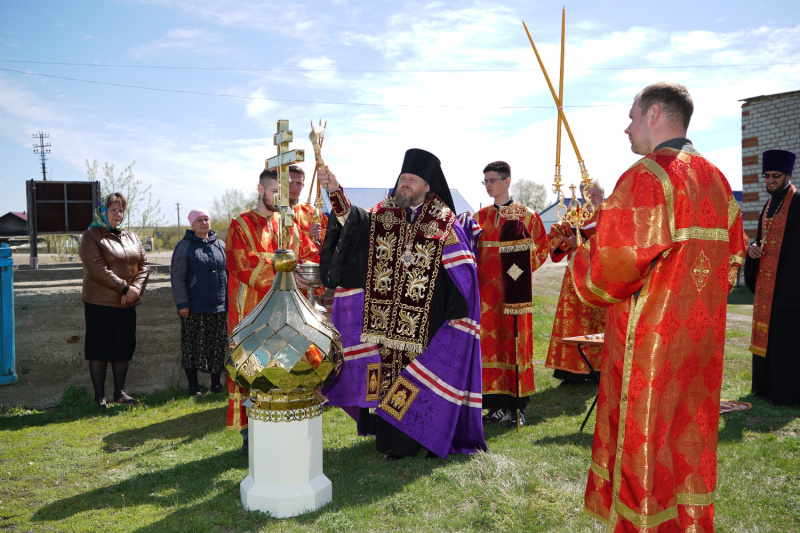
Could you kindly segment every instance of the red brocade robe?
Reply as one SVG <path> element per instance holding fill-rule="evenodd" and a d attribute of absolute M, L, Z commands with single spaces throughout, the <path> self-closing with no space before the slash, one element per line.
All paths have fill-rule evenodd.
<path fill-rule="evenodd" d="M 579 296 L 591 305 L 608 307 L 600 389 L 590 471 L 585 496 L 585 512 L 607 524 L 607 531 L 686 531 L 709 533 L 713 530 L 719 412 L 726 319 L 726 301 L 745 253 L 740 210 L 723 175 L 687 143 L 680 149 L 666 147 L 655 151 L 632 166 L 619 180 L 612 194 L 601 207 L 596 235 L 576 252 L 572 261 L 573 279 Z"/>
<path fill-rule="evenodd" d="M 280 227 L 280 218 L 276 212 L 270 219 L 253 209 L 244 212 L 232 219 L 226 238 L 226 267 L 229 273 L 228 280 L 228 304 L 229 334 L 250 311 L 256 307 L 269 291 L 275 276 L 272 264 L 272 257 L 279 248 L 278 232 Z M 227 428 L 233 430 L 241 430 L 247 428 L 247 418 L 245 408 L 240 404 L 248 395 L 247 391 L 234 383 L 228 375 L 229 404 L 227 418 Z M 293 250 L 299 262 L 312 261 L 318 257 L 318 250 L 307 235 L 294 226 L 291 230 L 284 232 L 284 248 Z"/>
<path fill-rule="evenodd" d="M 576 293 L 569 266 L 565 272 L 563 280 L 548 351 L 545 363 L 545 367 L 577 374 L 589 374 L 589 370 L 575 346 L 564 344 L 561 339 L 576 336 L 603 333 L 605 324 L 605 309 L 586 305 L 581 301 Z M 567 241 L 575 233 L 570 224 L 553 224 L 549 233 L 550 255 L 552 261 L 556 264 L 566 257 L 571 258 L 574 252 Z M 602 347 L 582 347 L 583 351 L 593 368 L 599 372 L 602 359 Z M 597 215 L 596 213 L 585 225 L 596 223 Z M 594 228 L 590 231 L 594 235 Z"/>
<path fill-rule="evenodd" d="M 312 204 L 299 202 L 293 206 L 295 218 L 295 224 L 301 232 L 305 233 L 310 238 L 309 230 L 311 225 L 314 223 L 313 217 L 316 210 Z M 327 224 L 327 216 L 322 212 L 320 213 L 321 221 L 321 230 L 319 242 L 322 243 L 324 240 Z M 317 254 L 316 258 L 309 260 L 312 262 L 319 263 L 319 255 Z"/>
<path fill-rule="evenodd" d="M 500 246 L 500 229 L 503 222 L 496 207 L 492 205 L 482 209 L 476 213 L 475 220 L 483 231 L 478 239 L 478 278 L 481 302 L 481 349 L 483 394 L 501 394 L 517 396 L 517 381 L 515 367 L 514 322 L 513 315 L 504 314 Z M 533 363 L 532 319 L 530 314 L 518 315 L 519 359 L 519 397 L 530 396 L 535 390 Z M 531 251 L 531 271 L 538 269 L 545 261 L 549 252 L 548 238 L 540 218 L 535 212 L 515 202 L 511 205 L 522 206 L 527 212 L 523 220 L 535 243 Z"/>

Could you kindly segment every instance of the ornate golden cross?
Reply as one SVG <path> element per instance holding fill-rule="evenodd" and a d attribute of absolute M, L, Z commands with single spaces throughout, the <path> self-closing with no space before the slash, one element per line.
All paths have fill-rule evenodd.
<path fill-rule="evenodd" d="M 290 229 L 294 224 L 294 213 L 290 205 L 289 192 L 289 165 L 304 161 L 304 149 L 289 150 L 289 143 L 293 141 L 293 133 L 289 128 L 289 120 L 277 120 L 277 133 L 273 137 L 273 142 L 277 147 L 277 155 L 266 160 L 266 169 L 276 169 L 278 173 L 279 189 L 275 202 L 280 211 L 283 226 Z M 279 244 L 283 249 L 283 242 Z"/>

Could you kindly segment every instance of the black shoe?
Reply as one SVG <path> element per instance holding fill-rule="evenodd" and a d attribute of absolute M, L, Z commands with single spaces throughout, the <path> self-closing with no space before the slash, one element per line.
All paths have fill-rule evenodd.
<path fill-rule="evenodd" d="M 440 457 L 433 452 L 428 450 L 426 454 L 426 459 L 436 459 Z"/>
<path fill-rule="evenodd" d="M 406 456 L 398 455 L 388 455 L 387 458 L 388 461 L 397 461 L 402 459 Z"/>
<path fill-rule="evenodd" d="M 223 390 L 223 386 L 219 383 L 215 383 L 217 384 L 212 384 L 210 388 L 210 392 L 213 394 L 217 394 L 222 392 Z"/>
<path fill-rule="evenodd" d="M 125 391 L 120 391 L 119 395 L 115 397 L 114 402 L 123 405 L 130 406 L 137 405 L 138 401 L 132 397 L 128 395 Z"/>
<path fill-rule="evenodd" d="M 98 408 L 102 410 L 106 409 L 107 405 L 106 400 L 105 398 L 95 398 L 93 401 L 94 405 Z"/>
<path fill-rule="evenodd" d="M 490 411 L 490 413 L 483 418 L 484 424 L 498 424 L 496 423 L 506 422 L 512 418 L 512 411 L 509 409 L 495 409 L 497 410 Z"/>
<path fill-rule="evenodd" d="M 245 456 L 249 457 L 248 441 L 247 439 L 243 439 L 242 449 L 241 447 L 242 452 Z"/>
<path fill-rule="evenodd" d="M 513 429 L 517 427 L 517 423 L 516 412 L 512 412 L 510 420 L 509 419 L 507 423 L 509 427 Z M 525 420 L 524 413 L 520 411 L 519 416 L 519 427 L 523 427 L 525 424 Z"/>
<path fill-rule="evenodd" d="M 199 385 L 197 386 L 190 386 L 189 391 L 189 395 L 195 397 L 203 396 L 202 395 Z"/>

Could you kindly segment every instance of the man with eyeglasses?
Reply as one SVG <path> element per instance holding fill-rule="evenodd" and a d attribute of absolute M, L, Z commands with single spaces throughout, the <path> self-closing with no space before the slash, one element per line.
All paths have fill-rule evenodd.
<path fill-rule="evenodd" d="M 483 184 L 494 203 L 476 212 L 475 219 L 482 231 L 478 240 L 478 276 L 481 300 L 481 349 L 483 392 L 483 407 L 490 410 L 483 418 L 483 424 L 505 423 L 516 427 L 517 394 L 519 394 L 520 425 L 524 424 L 524 416 L 522 412 L 535 388 L 533 364 L 533 341 L 531 314 L 517 314 L 518 328 L 517 350 L 515 344 L 514 316 L 504 313 L 503 298 L 503 278 L 501 270 L 500 236 L 504 218 L 501 214 L 501 207 L 516 206 L 525 214 L 521 220 L 535 242 L 530 251 L 530 267 L 532 273 L 545 262 L 549 252 L 548 237 L 539 215 L 533 210 L 514 201 L 510 196 L 511 170 L 507 162 L 495 161 L 485 166 Z M 519 377 L 516 371 L 517 364 L 519 368 Z"/>
<path fill-rule="evenodd" d="M 714 531 L 717 449 L 728 295 L 746 255 L 741 212 L 724 175 L 695 149 L 686 135 L 694 107 L 691 96 L 683 85 L 667 82 L 650 85 L 635 97 L 629 115 L 631 122 L 625 130 L 634 153 L 644 156 L 621 175 L 612 193 L 600 207 L 595 235 L 576 249 L 571 262 L 573 283 L 580 298 L 587 304 L 606 308 L 605 340 L 590 471 L 585 494 L 585 513 L 605 523 L 608 531 Z"/>
<path fill-rule="evenodd" d="M 800 323 L 800 287 L 795 276 L 800 270 L 800 193 L 790 182 L 796 158 L 795 153 L 785 150 L 768 150 L 762 153 L 762 175 L 769 198 L 760 214 L 756 239 L 749 247 L 745 264 L 745 281 L 749 289 L 755 294 L 752 332 L 750 350 L 753 354 L 752 373 L 752 392 L 758 396 L 769 400 L 776 405 L 800 405 L 800 344 L 797 339 L 797 328 Z"/>

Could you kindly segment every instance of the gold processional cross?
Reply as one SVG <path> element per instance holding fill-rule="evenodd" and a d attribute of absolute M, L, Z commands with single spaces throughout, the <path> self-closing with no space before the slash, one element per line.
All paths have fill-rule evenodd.
<path fill-rule="evenodd" d="M 553 191 L 558 197 L 559 206 L 557 211 L 560 221 L 575 228 L 578 245 L 582 244 L 580 228 L 589 221 L 594 214 L 595 210 L 593 205 L 585 196 L 585 191 L 591 181 L 563 109 L 564 57 L 565 47 L 565 9 L 562 8 L 561 49 L 559 91 L 557 96 L 552 84 L 526 24 L 522 22 L 525 30 L 556 105 L 558 114 L 557 121 L 557 143 L 555 173 L 553 187 Z M 569 137 L 578 160 L 582 178 L 583 189 L 580 191 L 583 198 L 583 206 L 576 200 L 575 185 L 570 186 L 572 197 L 568 205 L 564 206 L 564 195 L 561 188 L 561 168 L 560 164 L 561 146 L 561 132 L 562 122 Z"/>
<path fill-rule="evenodd" d="M 291 228 L 294 224 L 294 213 L 290 204 L 289 193 L 289 166 L 295 163 L 304 161 L 304 150 L 300 149 L 289 150 L 289 143 L 293 141 L 293 133 L 289 128 L 289 120 L 277 120 L 277 133 L 273 137 L 273 142 L 277 147 L 277 155 L 266 160 L 266 169 L 276 169 L 278 174 L 279 190 L 275 197 L 275 204 L 279 211 L 283 228 Z M 284 249 L 283 236 L 284 231 L 281 231 L 279 237 L 279 248 Z"/>

